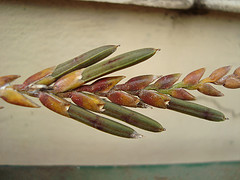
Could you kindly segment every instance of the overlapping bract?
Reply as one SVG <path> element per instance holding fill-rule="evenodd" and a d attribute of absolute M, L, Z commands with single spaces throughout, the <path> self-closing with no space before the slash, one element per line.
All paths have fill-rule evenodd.
<path fill-rule="evenodd" d="M 126 68 L 146 60 L 153 56 L 159 50 L 152 48 L 144 48 L 128 52 L 106 60 L 100 61 L 115 52 L 118 46 L 114 45 L 106 45 L 89 51 L 77 57 L 56 66 L 45 69 L 31 76 L 22 83 L 24 84 L 12 85 L 8 84 L 20 76 L 14 75 L 4 76 L 0 77 L 0 97 L 7 102 L 12 104 L 29 107 L 40 107 L 22 94 L 25 94 L 39 98 L 40 102 L 49 109 L 57 113 L 84 123 L 92 127 L 111 134 L 127 138 L 138 138 L 143 136 L 131 128 L 127 126 L 102 116 L 102 114 L 118 119 L 136 127 L 153 132 L 161 132 L 165 130 L 160 123 L 152 119 L 133 110 L 123 107 L 145 108 L 149 106 L 177 111 L 186 114 L 213 121 L 222 121 L 226 119 L 223 113 L 213 109 L 187 101 L 185 100 L 195 100 L 196 98 L 186 90 L 197 90 L 205 95 L 214 96 L 223 96 L 223 94 L 210 84 L 221 85 L 228 88 L 240 88 L 240 67 L 235 70 L 232 74 L 226 75 L 230 70 L 230 66 L 226 66 L 215 70 L 207 77 L 201 80 L 205 72 L 205 68 L 201 68 L 190 73 L 181 80 L 183 81 L 177 82 L 182 74 L 176 73 L 163 76 L 157 75 L 144 75 L 133 77 L 124 83 L 120 83 L 126 76 L 101 77 L 124 68 Z M 71 98 L 72 102 L 68 101 L 67 98 Z M 4 107 L 0 106 L 0 109 Z"/>

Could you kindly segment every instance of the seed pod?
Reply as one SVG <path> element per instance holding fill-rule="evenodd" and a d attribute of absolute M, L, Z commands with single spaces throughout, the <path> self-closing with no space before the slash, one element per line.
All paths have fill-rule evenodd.
<path fill-rule="evenodd" d="M 82 85 L 83 83 L 84 85 L 84 81 L 82 79 L 82 72 L 83 70 L 81 69 L 79 70 L 77 70 L 70 73 L 64 76 L 57 80 L 53 87 L 55 93 L 63 92 L 74 89 Z"/>
<path fill-rule="evenodd" d="M 210 76 L 209 75 L 209 79 L 211 80 L 211 82 L 219 81 L 218 80 L 224 76 L 230 71 L 231 67 L 232 66 L 226 66 L 219 68 L 212 72 Z"/>
<path fill-rule="evenodd" d="M 119 123 L 111 120 L 107 118 L 97 115 L 82 108 L 72 104 L 68 110 L 69 116 L 74 119 L 85 124 L 104 132 L 114 135 L 127 138 L 140 138 L 143 136 L 139 134 L 131 128 L 122 124 Z"/>
<path fill-rule="evenodd" d="M 179 79 L 181 75 L 180 73 L 175 73 L 177 74 L 172 74 L 164 76 L 157 80 L 153 85 L 153 87 L 155 87 L 157 89 L 167 89 L 171 87 L 172 87 L 173 84 Z"/>
<path fill-rule="evenodd" d="M 25 86 L 27 86 L 31 84 L 49 84 L 53 82 L 54 80 L 53 78 L 52 80 L 48 79 L 49 80 L 51 81 L 46 81 L 48 76 L 52 74 L 52 73 L 56 67 L 55 66 L 53 67 L 47 68 L 39 72 L 34 74 L 25 80 L 23 84 Z M 45 78 L 45 82 L 41 80 L 44 78 Z"/>
<path fill-rule="evenodd" d="M 143 76 L 139 76 L 132 78 L 125 83 L 120 85 L 118 85 L 114 88 L 117 90 L 130 91 L 135 91 L 143 89 L 146 87 L 157 78 L 157 76 L 151 75 L 141 75 Z"/>
<path fill-rule="evenodd" d="M 205 68 L 201 68 L 201 69 L 196 70 L 190 73 L 184 78 L 182 82 L 186 85 L 188 85 L 192 86 L 197 84 L 203 75 L 205 71 Z"/>
<path fill-rule="evenodd" d="M 95 93 L 99 93 L 97 94 L 101 93 L 102 94 L 107 93 L 120 81 L 124 78 L 126 77 L 124 76 L 113 76 L 115 77 L 110 77 L 102 78 L 96 81 L 90 85 L 86 85 L 82 86 L 75 90 L 78 91 L 85 91 Z"/>
<path fill-rule="evenodd" d="M 70 102 L 66 101 L 66 100 L 59 97 L 53 94 L 46 93 L 44 92 L 40 92 L 39 95 L 39 99 L 44 106 L 53 111 L 64 116 L 70 117 L 69 116 L 68 112 L 67 112 L 70 106 Z"/>
<path fill-rule="evenodd" d="M 147 104 L 148 104 L 155 107 L 162 108 L 166 108 L 166 105 L 164 100 L 162 96 L 161 95 L 156 93 L 156 92 L 149 90 L 142 90 L 139 94 L 139 98 L 144 102 Z"/>
<path fill-rule="evenodd" d="M 4 85 L 8 84 L 21 76 L 17 75 L 8 75 L 6 76 L 1 76 L 0 79 L 0 87 L 4 86 Z"/>
<path fill-rule="evenodd" d="M 160 132 L 165 131 L 165 127 L 164 129 L 161 124 L 160 124 L 156 121 L 144 115 L 129 109 L 119 105 L 112 103 L 108 101 L 104 101 L 105 103 L 104 107 L 105 111 L 102 112 L 102 113 L 111 117 L 113 117 L 123 121 L 127 123 L 142 129 L 153 132 Z"/>
<path fill-rule="evenodd" d="M 93 111 L 99 112 L 103 111 L 104 103 L 104 101 L 97 96 L 96 95 L 87 93 L 86 93 L 75 92 L 71 93 L 71 98 L 74 103 L 83 108 L 86 109 Z"/>
<path fill-rule="evenodd" d="M 34 108 L 38 108 L 39 106 L 29 99 L 27 98 L 23 95 L 17 91 L 13 89 L 9 86 L 7 87 L 3 88 L 5 89 L 0 89 L 0 97 L 7 102 L 11 104 L 13 104 L 21 106 Z"/>
<path fill-rule="evenodd" d="M 169 94 L 173 97 L 184 100 L 195 100 L 196 98 L 191 94 L 182 88 L 176 88 L 178 89 L 171 90 Z"/>
<path fill-rule="evenodd" d="M 209 84 L 201 84 L 200 87 L 199 85 L 197 90 L 202 93 L 206 95 L 219 97 L 225 95 L 219 91 Z"/>
<path fill-rule="evenodd" d="M 239 77 L 240 77 L 240 67 L 238 67 L 234 72 L 233 74 Z"/>
<path fill-rule="evenodd" d="M 173 99 L 172 97 L 167 106 L 167 108 L 172 110 L 186 114 L 204 119 L 217 122 L 226 120 L 224 114 L 218 111 L 201 105 L 194 103 L 174 98 Z"/>
<path fill-rule="evenodd" d="M 234 75 L 232 76 L 227 77 L 225 81 L 224 86 L 225 87 L 233 89 L 240 88 L 240 79 L 238 78 Z"/>
<path fill-rule="evenodd" d="M 125 106 L 132 107 L 137 107 L 137 106 L 140 101 L 138 98 L 132 95 L 122 91 L 112 91 L 107 94 L 107 98 L 114 103 Z"/>
<path fill-rule="evenodd" d="M 81 69 L 89 66 L 96 63 L 97 62 L 112 54 L 114 52 L 115 52 L 118 46 L 119 45 L 105 45 L 107 46 L 102 46 L 89 51 L 79 56 L 65 62 L 58 65 L 54 71 L 51 76 L 55 77 L 53 78 L 58 78 L 69 73 L 78 69 Z"/>
<path fill-rule="evenodd" d="M 143 48 L 145 49 L 141 49 L 125 53 L 109 59 L 93 65 L 88 67 L 84 70 L 82 74 L 83 78 L 82 79 L 87 82 L 95 79 L 102 76 L 116 71 L 122 69 L 126 68 L 141 62 L 148 59 L 154 55 L 158 49 L 150 48 Z"/>
<path fill-rule="evenodd" d="M 5 107 L 1 106 L 0 105 L 0 109 L 3 109 Z"/>

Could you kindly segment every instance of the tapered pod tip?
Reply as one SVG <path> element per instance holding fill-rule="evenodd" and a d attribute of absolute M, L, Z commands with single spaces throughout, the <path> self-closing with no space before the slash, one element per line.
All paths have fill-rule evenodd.
<path fill-rule="evenodd" d="M 138 139 L 143 137 L 144 136 L 140 134 L 135 131 L 130 135 L 132 137 L 130 138 Z"/>

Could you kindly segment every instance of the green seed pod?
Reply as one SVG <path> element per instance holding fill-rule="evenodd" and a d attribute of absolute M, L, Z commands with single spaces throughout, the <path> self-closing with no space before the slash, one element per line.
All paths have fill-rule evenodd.
<path fill-rule="evenodd" d="M 131 66 L 141 62 L 148 59 L 154 55 L 158 49 L 150 48 L 143 48 L 145 49 L 141 49 L 125 53 L 109 59 L 98 63 L 88 67 L 83 71 L 82 76 L 82 80 L 86 81 L 84 82 L 90 81 L 97 78 L 102 76 Z"/>
<path fill-rule="evenodd" d="M 104 132 L 114 135 L 127 138 L 140 138 L 143 136 L 139 134 L 131 128 L 122 124 L 119 123 L 106 118 L 95 114 L 73 104 L 69 107 L 68 112 L 70 116 L 70 117 L 78 121 L 97 129 Z"/>
<path fill-rule="evenodd" d="M 118 46 L 116 45 L 105 45 L 107 46 L 102 46 L 89 51 L 85 53 L 70 60 L 58 65 L 54 71 L 51 76 L 55 77 L 53 78 L 58 78 L 66 74 L 78 69 L 84 68 L 93 64 L 103 59 L 111 54 L 116 51 L 116 50 Z"/>
<path fill-rule="evenodd" d="M 176 111 L 193 116 L 208 120 L 217 122 L 226 120 L 226 119 L 223 113 L 219 111 L 194 103 L 174 98 L 171 98 L 171 99 L 168 104 L 167 107 L 169 109 Z"/>
<path fill-rule="evenodd" d="M 142 129 L 153 132 L 158 132 L 165 131 L 161 124 L 154 120 L 144 115 L 129 109 L 116 104 L 112 103 L 108 101 L 103 101 L 105 102 L 104 109 L 105 109 L 102 113 L 111 117 L 113 117 L 123 121 L 127 123 Z"/>

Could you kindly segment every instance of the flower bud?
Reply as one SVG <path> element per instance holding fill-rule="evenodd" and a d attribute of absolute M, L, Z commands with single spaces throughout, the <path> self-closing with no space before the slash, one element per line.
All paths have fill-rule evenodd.
<path fill-rule="evenodd" d="M 125 91 L 135 91 L 143 89 L 146 87 L 157 78 L 157 76 L 151 75 L 141 75 L 143 76 L 139 76 L 132 78 L 126 82 L 127 83 L 121 85 L 117 85 L 116 88 L 117 89 Z"/>
<path fill-rule="evenodd" d="M 138 98 L 132 95 L 122 91 L 113 91 L 109 92 L 107 96 L 109 100 L 113 102 L 114 103 L 125 106 L 133 107 L 137 107 L 137 106 L 140 101 Z"/>
<path fill-rule="evenodd" d="M 157 81 L 152 85 L 158 89 L 167 89 L 171 87 L 172 87 L 173 84 L 179 79 L 181 75 L 180 73 L 175 73 L 177 74 L 172 74 L 164 76 L 157 80 Z"/>
<path fill-rule="evenodd" d="M 239 67 L 233 72 L 235 73 L 232 73 L 238 77 L 240 77 L 240 67 Z"/>
<path fill-rule="evenodd" d="M 166 108 L 166 104 L 164 99 L 167 97 L 165 97 L 166 95 L 164 97 L 157 93 L 153 91 L 149 90 L 142 90 L 139 94 L 139 98 L 145 103 L 155 107 L 162 108 Z M 168 100 L 170 100 L 169 98 Z"/>
<path fill-rule="evenodd" d="M 9 75 L 5 76 L 1 76 L 0 79 L 0 87 L 5 85 L 11 82 L 20 77 L 19 75 Z"/>
<path fill-rule="evenodd" d="M 186 100 L 195 100 L 195 97 L 191 94 L 182 88 L 179 88 L 172 90 L 170 93 L 171 96 L 179 99 Z"/>
<path fill-rule="evenodd" d="M 44 106 L 53 111 L 64 116 L 70 117 L 67 111 L 68 111 L 68 110 L 70 106 L 70 102 L 66 101 L 66 100 L 59 97 L 53 94 L 46 93 L 44 92 L 40 92 L 39 97 L 39 99 Z"/>
<path fill-rule="evenodd" d="M 97 96 L 96 95 L 87 93 L 73 92 L 71 98 L 74 103 L 83 108 L 86 109 L 94 111 L 99 112 L 103 111 L 104 103 L 105 105 L 104 101 Z"/>
<path fill-rule="evenodd" d="M 23 95 L 17 91 L 13 89 L 10 87 L 5 87 L 7 88 L 0 89 L 0 97 L 7 102 L 11 104 L 13 104 L 21 106 L 36 108 L 40 107 L 39 106 Z"/>
<path fill-rule="evenodd" d="M 82 85 L 83 83 L 84 85 L 84 81 L 80 79 L 83 77 L 82 76 L 82 74 L 81 76 L 83 70 L 81 69 L 79 70 L 77 70 L 70 73 L 64 76 L 57 80 L 53 87 L 55 93 L 64 92 L 69 90 L 74 89 Z"/>
<path fill-rule="evenodd" d="M 224 76 L 230 71 L 231 67 L 232 66 L 226 66 L 219 68 L 212 72 L 210 76 L 209 75 L 209 79 L 211 80 L 211 82 L 219 81 L 218 80 Z"/>
<path fill-rule="evenodd" d="M 228 77 L 227 77 L 225 81 L 224 86 L 225 87 L 233 89 L 240 88 L 240 79 L 235 76 L 230 76 Z"/>
<path fill-rule="evenodd" d="M 110 77 L 102 78 L 96 81 L 90 85 L 85 85 L 80 87 L 75 91 L 85 91 L 95 93 L 106 93 L 110 91 L 116 84 L 124 78 L 126 77 L 124 76 L 117 76 L 113 77 Z"/>
<path fill-rule="evenodd" d="M 198 91 L 206 95 L 213 96 L 218 96 L 216 97 L 223 96 L 223 93 L 222 93 L 209 84 L 200 84 L 202 85 L 198 86 Z"/>
<path fill-rule="evenodd" d="M 47 68 L 41 71 L 34 74 L 25 80 L 23 84 L 26 86 L 31 84 L 36 83 L 42 84 L 42 83 L 39 83 L 39 82 L 48 76 L 51 75 L 55 68 L 55 66 L 53 67 Z M 43 83 L 44 84 L 48 85 L 50 83 L 46 83 L 46 80 L 45 83 Z"/>
<path fill-rule="evenodd" d="M 191 85 L 196 85 L 199 81 L 203 75 L 205 71 L 205 68 L 201 68 L 201 69 L 196 70 L 190 73 L 184 78 L 182 82 L 186 85 L 189 85 L 193 86 Z"/>

